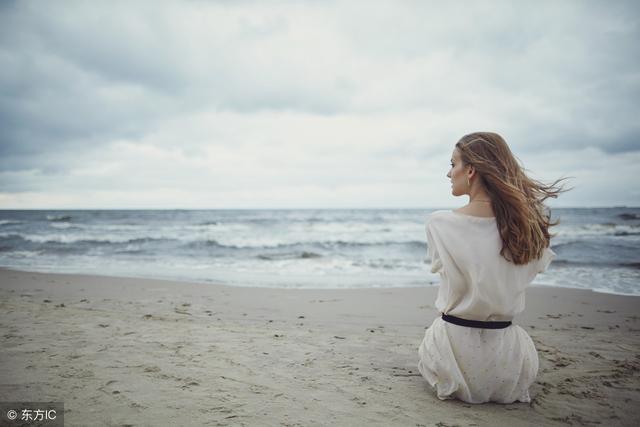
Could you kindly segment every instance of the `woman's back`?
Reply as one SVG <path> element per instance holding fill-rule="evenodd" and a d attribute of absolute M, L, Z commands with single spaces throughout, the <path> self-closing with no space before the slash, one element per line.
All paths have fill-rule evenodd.
<path fill-rule="evenodd" d="M 500 253 L 502 243 L 497 227 L 495 217 L 478 217 L 454 211 L 441 210 L 433 212 L 426 221 L 427 241 L 432 260 L 432 272 L 444 272 L 435 306 L 440 312 L 473 320 L 510 320 L 524 309 L 525 299 L 524 291 L 538 273 L 544 270 L 556 254 L 548 247 L 541 258 L 524 265 L 516 265 L 506 260 Z"/>

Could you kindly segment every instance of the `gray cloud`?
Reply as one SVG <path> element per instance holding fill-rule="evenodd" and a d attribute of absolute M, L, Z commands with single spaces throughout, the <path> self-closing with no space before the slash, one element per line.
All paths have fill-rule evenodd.
<path fill-rule="evenodd" d="M 211 147 L 223 147 L 230 160 L 258 165 L 275 150 L 285 156 L 297 146 L 305 147 L 296 160 L 313 168 L 311 153 L 321 152 L 328 140 L 340 140 L 343 148 L 328 153 L 327 162 L 344 164 L 347 171 L 365 157 L 372 169 L 402 163 L 401 172 L 408 173 L 404 157 L 426 162 L 441 152 L 446 156 L 458 137 L 478 129 L 503 132 L 515 153 L 527 156 L 558 149 L 569 151 L 592 147 L 609 156 L 638 152 L 640 81 L 640 7 L 637 2 L 447 2 L 377 2 L 283 3 L 239 2 L 78 2 L 48 3 L 3 1 L 0 11 L 0 163 L 0 192 L 40 191 L 74 185 L 71 172 L 110 153 L 110 164 L 129 164 L 113 150 L 122 141 L 165 149 L 176 148 L 194 163 L 207 156 Z M 87 181 L 102 189 L 126 187 L 119 178 L 108 173 L 118 167 L 95 163 L 106 175 Z M 314 184 L 336 186 L 339 180 L 358 180 L 345 173 L 331 179 L 313 174 Z M 179 184 L 191 166 L 186 166 L 173 179 Z M 367 178 L 386 176 L 371 169 Z M 363 126 L 374 130 L 363 134 L 356 129 Z M 261 173 L 270 178 L 267 164 Z M 153 184 L 139 181 L 140 189 Z"/>

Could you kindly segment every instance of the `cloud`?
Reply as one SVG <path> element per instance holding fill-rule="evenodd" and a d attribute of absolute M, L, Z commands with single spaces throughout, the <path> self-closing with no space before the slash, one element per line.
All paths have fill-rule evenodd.
<path fill-rule="evenodd" d="M 639 8 L 636 2 L 539 2 L 529 4 L 508 2 L 269 2 L 67 2 L 53 4 L 29 1 L 4 3 L 0 15 L 0 129 L 0 206 L 22 206 L 51 199 L 51 204 L 80 203 L 88 192 L 104 195 L 99 204 L 124 205 L 137 203 L 198 205 L 197 201 L 216 199 L 215 206 L 249 205 L 252 200 L 261 206 L 298 205 L 427 205 L 451 202 L 424 184 L 440 178 L 456 139 L 475 130 L 492 130 L 503 134 L 516 154 L 525 159 L 561 154 L 572 157 L 597 152 L 602 163 L 591 163 L 596 175 L 607 168 L 603 161 L 615 161 L 625 172 L 630 166 L 619 156 L 639 153 L 637 115 L 640 96 Z M 583 170 L 560 167 L 552 171 L 572 176 Z M 595 196 L 586 192 L 573 203 L 591 202 Z"/>

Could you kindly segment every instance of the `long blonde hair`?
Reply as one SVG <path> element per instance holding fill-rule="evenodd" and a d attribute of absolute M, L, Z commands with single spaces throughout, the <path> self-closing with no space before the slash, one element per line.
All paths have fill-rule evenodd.
<path fill-rule="evenodd" d="M 476 132 L 464 136 L 455 144 L 460 153 L 463 164 L 473 166 L 478 173 L 479 178 L 490 198 L 503 246 L 500 253 L 507 260 L 517 265 L 525 264 L 542 256 L 544 250 L 550 243 L 549 228 L 558 224 L 560 220 L 550 223 L 550 209 L 542 203 L 549 197 L 556 198 L 560 192 L 569 191 L 555 185 L 566 178 L 557 179 L 553 184 L 547 185 L 528 177 L 503 138 L 498 134 L 490 132 Z"/>

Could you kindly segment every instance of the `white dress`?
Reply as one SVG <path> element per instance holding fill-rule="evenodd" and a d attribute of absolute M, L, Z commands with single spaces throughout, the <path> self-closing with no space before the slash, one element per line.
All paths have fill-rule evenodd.
<path fill-rule="evenodd" d="M 440 274 L 441 281 L 435 305 L 439 312 L 471 320 L 490 321 L 510 320 L 525 308 L 525 290 L 539 272 L 544 272 L 556 254 L 550 248 L 546 248 L 541 258 L 524 265 L 514 265 L 499 255 L 502 244 L 495 219 L 472 216 L 448 210 L 438 210 L 429 215 L 426 222 L 428 253 L 431 259 L 431 272 Z M 503 329 L 482 329 L 456 325 L 437 317 L 426 331 L 419 349 L 418 370 L 434 389 L 441 400 L 455 398 L 471 403 L 496 402 L 503 403 L 530 402 L 529 388 L 536 378 L 539 365 L 537 353 L 533 342 L 525 330 L 515 324 Z"/>

